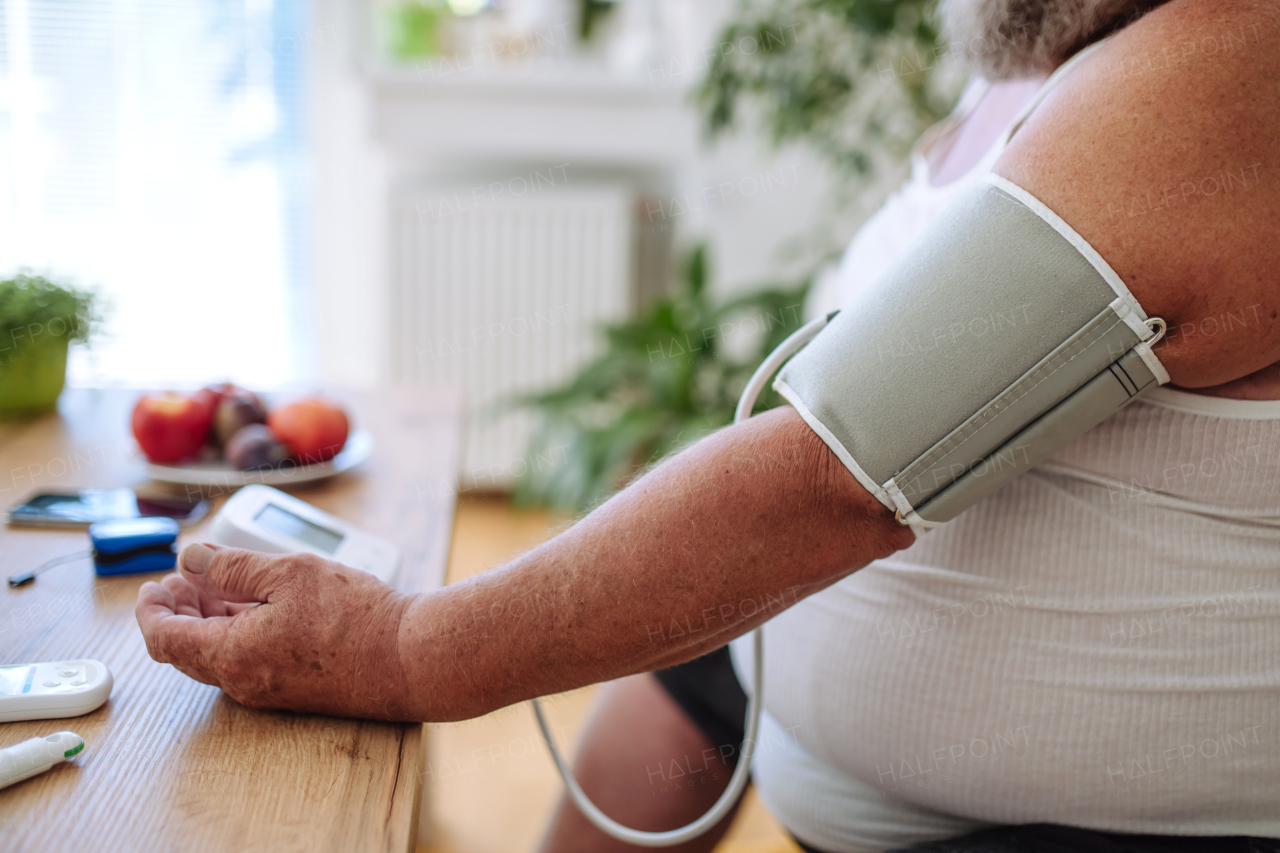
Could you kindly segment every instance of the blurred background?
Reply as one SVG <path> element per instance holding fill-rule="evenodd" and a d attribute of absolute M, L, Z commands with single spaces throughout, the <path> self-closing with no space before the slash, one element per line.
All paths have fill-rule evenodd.
<path fill-rule="evenodd" d="M 754 360 L 802 318 L 804 287 L 828 268 L 856 227 L 904 172 L 909 142 L 950 107 L 961 81 L 939 56 L 929 2 L 881 0 L 618 0 L 0 0 L 0 277 L 24 271 L 95 292 L 91 340 L 73 345 L 66 375 L 71 385 L 181 387 L 228 379 L 254 389 L 316 384 L 445 383 L 465 388 L 472 417 L 462 485 L 575 508 L 588 505 L 626 469 L 724 422 Z M 594 404 L 622 389 L 637 403 L 609 415 Z M 592 376 L 582 370 L 600 355 L 614 357 Z M 605 326 L 629 322 L 626 333 L 607 336 Z"/>
<path fill-rule="evenodd" d="M 65 374 L 69 385 L 191 388 L 225 379 L 259 390 L 299 387 L 455 386 L 466 394 L 467 434 L 450 581 L 481 571 L 540 541 L 655 459 L 729 421 L 740 389 L 763 356 L 805 319 L 805 295 L 828 275 L 859 224 L 906 174 L 909 144 L 951 109 L 964 79 L 939 43 L 929 0 L 0 0 L 0 309 L 46 319 L 15 296 L 15 275 L 42 276 L 60 287 L 75 321 L 66 336 L 38 344 L 70 351 Z M 530 849 L 558 785 L 521 708 L 482 721 L 433 728 L 423 844 L 469 853 Z M 763 813 L 751 807 L 726 845 L 791 849 Z M 555 703 L 569 741 L 589 702 L 589 690 Z M 468 778 L 460 763 L 478 744 L 508 758 Z M 512 757 L 525 740 L 531 757 Z"/>

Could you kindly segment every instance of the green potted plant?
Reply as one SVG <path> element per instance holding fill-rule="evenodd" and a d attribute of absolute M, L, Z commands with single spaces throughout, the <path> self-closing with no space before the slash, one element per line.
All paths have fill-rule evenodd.
<path fill-rule="evenodd" d="M 21 273 L 0 282 L 0 418 L 26 417 L 54 409 L 64 384 L 68 347 L 72 341 L 86 342 L 98 318 L 94 311 L 96 296 L 93 292 L 54 282 L 40 276 Z"/>
<path fill-rule="evenodd" d="M 809 283 L 764 289 L 726 300 L 715 300 L 707 290 L 708 271 L 705 246 L 694 246 L 673 292 L 658 299 L 638 318 L 604 327 L 605 351 L 561 387 L 516 399 L 515 405 L 536 411 L 542 417 L 530 446 L 528 470 L 517 481 L 513 497 L 518 506 L 543 506 L 582 511 L 601 501 L 646 466 L 731 421 L 737 399 L 759 362 L 800 325 L 802 304 Z M 757 410 L 781 404 L 781 397 L 769 388 L 757 402 Z"/>
<path fill-rule="evenodd" d="M 441 28 L 450 16 L 450 7 L 442 0 L 402 0 L 384 8 L 382 22 L 385 30 L 386 48 L 394 59 L 405 62 L 437 56 L 441 53 Z"/>

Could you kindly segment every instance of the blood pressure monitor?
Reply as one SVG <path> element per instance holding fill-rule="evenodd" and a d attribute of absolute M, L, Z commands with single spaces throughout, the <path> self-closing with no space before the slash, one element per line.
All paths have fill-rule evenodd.
<path fill-rule="evenodd" d="M 389 585 L 394 579 L 402 557 L 397 547 L 307 503 L 276 489 L 262 485 L 248 485 L 231 497 L 212 522 L 209 541 L 216 544 L 268 553 L 309 552 L 370 573 Z"/>

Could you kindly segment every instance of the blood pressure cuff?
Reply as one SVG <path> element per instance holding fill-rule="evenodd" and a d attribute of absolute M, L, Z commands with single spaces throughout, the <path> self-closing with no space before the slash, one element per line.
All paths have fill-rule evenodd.
<path fill-rule="evenodd" d="M 781 371 L 774 385 L 868 490 L 918 533 L 950 519 L 1120 409 L 1148 389 L 1168 382 L 1168 375 L 1149 347 L 1164 329 L 1163 320 L 1151 320 L 1106 261 L 1066 223 L 1026 191 L 993 174 L 954 201 L 891 269 L 869 286 Z"/>

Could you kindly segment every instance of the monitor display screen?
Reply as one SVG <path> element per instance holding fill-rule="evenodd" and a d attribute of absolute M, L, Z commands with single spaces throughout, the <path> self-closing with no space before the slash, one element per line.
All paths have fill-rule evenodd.
<path fill-rule="evenodd" d="M 30 690 L 31 684 L 36 670 L 35 666 L 11 666 L 9 667 L 0 667 L 0 696 L 10 696 L 19 695 Z"/>
<path fill-rule="evenodd" d="M 263 526 L 278 533 L 316 548 L 328 554 L 334 554 L 343 539 L 343 535 L 298 516 L 273 504 L 267 503 L 253 519 Z"/>

